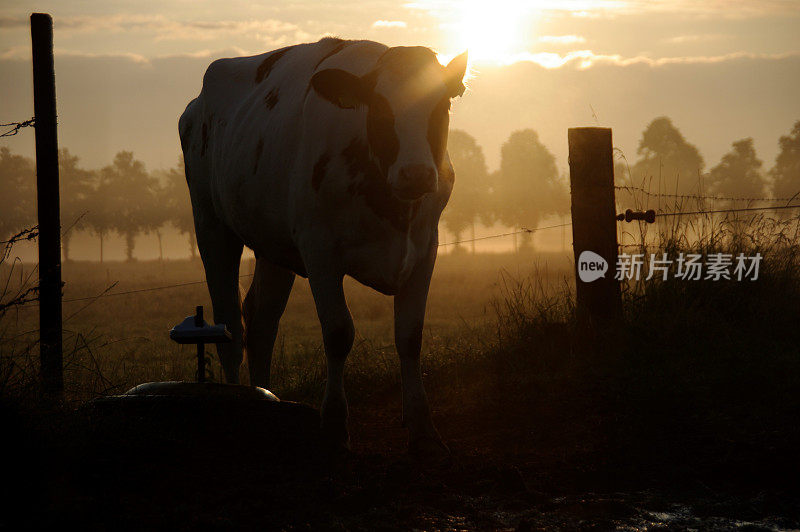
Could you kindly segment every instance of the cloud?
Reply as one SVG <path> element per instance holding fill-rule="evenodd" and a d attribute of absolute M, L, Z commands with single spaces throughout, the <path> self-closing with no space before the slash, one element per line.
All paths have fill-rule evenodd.
<path fill-rule="evenodd" d="M 372 28 L 406 28 L 407 26 L 406 22 L 397 20 L 377 20 L 372 24 Z"/>
<path fill-rule="evenodd" d="M 547 69 L 554 69 L 566 66 L 575 66 L 579 69 L 586 69 L 598 64 L 609 64 L 619 66 L 627 66 L 639 64 L 651 67 L 659 67 L 677 64 L 712 64 L 745 59 L 778 60 L 793 57 L 800 57 L 800 52 L 791 52 L 776 54 L 762 54 L 746 52 L 738 52 L 715 56 L 690 56 L 668 57 L 654 59 L 646 56 L 623 57 L 620 55 L 596 54 L 589 50 L 580 50 L 561 54 L 550 52 L 528 53 L 517 54 L 509 59 L 506 64 L 522 62 L 531 62 L 539 65 Z"/>
<path fill-rule="evenodd" d="M 590 11 L 582 10 L 577 11 L 571 11 L 570 15 L 577 18 L 598 18 L 601 16 L 600 13 Z"/>
<path fill-rule="evenodd" d="M 4 50 L 0 54 L 0 60 L 10 60 L 15 61 L 20 60 L 31 61 L 31 47 L 27 45 L 16 45 Z"/>
<path fill-rule="evenodd" d="M 297 25 L 273 19 L 263 20 L 231 21 L 185 22 L 166 21 L 166 23 L 153 25 L 153 29 L 159 33 L 157 40 L 210 40 L 218 38 L 223 35 L 250 36 L 260 40 L 275 41 L 276 35 L 293 36 L 300 29 Z M 282 44 L 276 40 L 276 44 Z"/>
<path fill-rule="evenodd" d="M 29 18 L 20 16 L 19 17 L 5 16 L 0 16 L 0 28 L 8 29 L 13 28 L 29 28 Z"/>
<path fill-rule="evenodd" d="M 800 3 L 796 0 L 620 0 L 538 0 L 530 5 L 530 9 L 538 12 L 567 13 L 576 17 L 596 18 L 604 16 L 611 17 L 620 14 L 634 14 L 655 12 L 664 13 L 675 13 L 740 18 L 752 16 L 779 15 L 787 14 L 800 16 Z M 423 10 L 441 18 L 448 19 L 462 10 L 460 3 L 452 0 L 419 0 L 402 4 L 406 9 Z"/>
<path fill-rule="evenodd" d="M 634 11 L 649 11 L 690 13 L 702 15 L 713 15 L 728 18 L 738 18 L 750 16 L 787 14 L 800 15 L 800 4 L 795 0 L 707 0 L 700 2 L 696 0 L 652 0 L 648 1 L 630 1 L 627 9 Z"/>
<path fill-rule="evenodd" d="M 122 63 L 133 63 L 144 66 L 149 66 L 160 60 L 185 59 L 208 59 L 226 57 L 233 57 L 254 55 L 261 52 L 249 50 L 238 47 L 231 47 L 215 50 L 207 49 L 191 52 L 172 54 L 167 54 L 150 57 L 134 53 L 96 53 L 80 51 L 56 47 L 54 51 L 55 58 L 86 59 L 107 59 Z M 6 60 L 11 61 L 23 61 L 28 62 L 32 59 L 30 46 L 21 46 L 10 47 L 0 54 L 0 61 Z"/>
<path fill-rule="evenodd" d="M 161 15 L 118 14 L 116 15 L 59 17 L 54 23 L 54 30 L 68 34 L 96 33 L 152 32 L 156 34 L 155 40 L 187 40 L 196 41 L 211 40 L 224 36 L 245 36 L 263 40 L 275 39 L 277 35 L 285 35 L 289 37 L 308 37 L 296 24 L 276 19 L 219 20 L 201 21 L 183 21 L 173 20 Z M 0 28 L 27 28 L 29 23 L 27 17 L 5 17 L 0 17 Z"/>
<path fill-rule="evenodd" d="M 78 58 L 101 59 L 109 59 L 127 61 L 144 65 L 150 63 L 150 59 L 140 54 L 132 53 L 91 53 L 56 47 L 54 51 L 55 58 Z M 0 60 L 27 61 L 31 61 L 31 50 L 29 46 L 16 46 L 8 49 L 0 54 Z"/>
<path fill-rule="evenodd" d="M 729 38 L 729 35 L 719 34 L 699 34 L 697 35 L 681 35 L 664 39 L 663 42 L 670 44 L 679 44 L 696 43 L 707 42 Z"/>
<path fill-rule="evenodd" d="M 587 41 L 584 37 L 576 35 L 563 35 L 559 36 L 541 36 L 538 38 L 539 42 L 551 44 L 565 44 L 584 43 Z"/>

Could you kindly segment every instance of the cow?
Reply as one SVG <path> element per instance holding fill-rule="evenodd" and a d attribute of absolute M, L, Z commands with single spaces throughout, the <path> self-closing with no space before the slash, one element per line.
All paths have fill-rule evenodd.
<path fill-rule="evenodd" d="M 344 363 L 354 341 L 354 327 L 342 287 L 345 274 L 394 299 L 394 335 L 401 366 L 403 421 L 408 430 L 410 453 L 421 456 L 444 456 L 448 452 L 433 424 L 420 368 L 420 352 L 427 295 L 438 246 L 438 221 L 452 191 L 455 175 L 446 150 L 451 99 L 463 95 L 467 56 L 465 51 L 443 67 L 432 50 L 424 47 L 389 47 L 379 42 L 328 37 L 314 43 L 293 45 L 260 55 L 216 60 L 207 68 L 199 96 L 189 103 L 178 122 L 198 244 L 213 306 L 214 321 L 228 325 L 234 341 L 217 347 L 227 383 L 238 383 L 242 358 L 246 352 L 251 385 L 269 387 L 271 358 L 279 322 L 297 274 L 308 278 L 321 328 L 327 364 L 327 381 L 321 408 L 321 428 L 328 443 L 343 452 L 349 450 L 348 413 L 343 384 Z M 244 245 L 253 250 L 256 259 L 254 279 L 242 304 L 239 289 L 239 264 Z"/>

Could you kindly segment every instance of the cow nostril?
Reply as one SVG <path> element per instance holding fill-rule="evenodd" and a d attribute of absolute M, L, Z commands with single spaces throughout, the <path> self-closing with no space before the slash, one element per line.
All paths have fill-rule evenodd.
<path fill-rule="evenodd" d="M 424 190 L 429 190 L 435 188 L 436 180 L 436 171 L 428 165 L 421 164 L 417 165 L 410 165 L 402 168 L 400 174 L 402 188 L 416 188 Z"/>
<path fill-rule="evenodd" d="M 436 191 L 438 187 L 437 179 L 438 175 L 435 169 L 428 165 L 422 164 L 405 166 L 400 169 L 393 187 L 395 195 L 401 199 L 408 200 L 415 200 L 428 193 Z"/>

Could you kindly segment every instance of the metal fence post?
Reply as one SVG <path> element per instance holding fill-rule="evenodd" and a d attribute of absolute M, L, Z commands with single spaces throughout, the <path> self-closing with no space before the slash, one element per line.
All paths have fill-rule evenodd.
<path fill-rule="evenodd" d="M 613 166 L 612 129 L 591 127 L 587 128 L 571 128 L 568 132 L 572 222 L 577 297 L 576 306 L 579 325 L 591 327 L 615 321 L 621 315 L 621 295 L 619 282 L 615 278 L 618 251 Z M 593 275 L 602 262 L 595 259 L 595 265 L 588 264 L 586 260 L 581 263 L 581 253 L 594 252 L 606 261 L 606 269 L 603 276 Z M 581 267 L 589 271 L 585 271 L 583 277 L 590 280 L 581 280 Z M 584 259 L 593 257 L 587 254 Z"/>
<path fill-rule="evenodd" d="M 39 233 L 40 356 L 43 391 L 47 395 L 54 398 L 63 397 L 61 248 L 57 124 L 53 48 L 53 23 L 50 14 L 35 13 L 30 16 L 32 44 L 37 190 L 37 198 Z"/>

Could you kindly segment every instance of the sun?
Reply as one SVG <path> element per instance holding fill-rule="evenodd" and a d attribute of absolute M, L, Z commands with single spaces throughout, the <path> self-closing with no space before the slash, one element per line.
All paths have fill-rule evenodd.
<path fill-rule="evenodd" d="M 466 0 L 458 3 L 457 12 L 452 23 L 446 25 L 451 34 L 449 39 L 455 53 L 468 49 L 471 62 L 507 63 L 512 61 L 513 57 L 526 51 L 530 42 L 534 19 L 534 2 L 515 0 Z"/>

